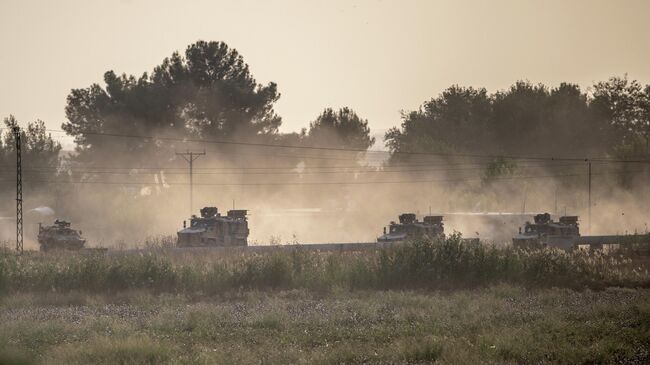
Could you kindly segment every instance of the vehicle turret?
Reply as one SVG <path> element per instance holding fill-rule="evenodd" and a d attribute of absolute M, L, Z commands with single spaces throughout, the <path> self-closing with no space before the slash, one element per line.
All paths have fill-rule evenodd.
<path fill-rule="evenodd" d="M 201 217 L 206 218 L 211 218 L 219 216 L 218 209 L 215 207 L 205 207 L 201 209 L 200 210 Z"/>

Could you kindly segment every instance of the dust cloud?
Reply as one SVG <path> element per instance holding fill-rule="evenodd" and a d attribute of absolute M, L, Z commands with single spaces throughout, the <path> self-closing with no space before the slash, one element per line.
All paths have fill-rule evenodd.
<path fill-rule="evenodd" d="M 490 179 L 484 173 L 488 159 L 452 160 L 426 156 L 412 159 L 409 163 L 390 164 L 384 154 L 310 150 L 298 151 L 281 148 L 240 146 L 235 148 L 189 144 L 175 146 L 175 150 L 205 150 L 206 154 L 194 162 L 193 212 L 190 211 L 188 164 L 169 149 L 165 158 L 161 153 L 147 157 L 107 158 L 103 166 L 89 166 L 69 161 L 48 184 L 36 184 L 43 179 L 25 166 L 25 247 L 35 249 L 38 223 L 50 224 L 57 218 L 71 221 L 73 228 L 82 230 L 89 246 L 116 247 L 134 247 L 150 236 L 176 234 L 186 220 L 205 206 L 216 206 L 223 215 L 232 208 L 249 210 L 250 245 L 262 245 L 284 243 L 373 242 L 382 232 L 382 228 L 405 212 L 416 213 L 420 219 L 426 214 L 445 215 L 445 231 L 500 244 L 507 244 L 519 228 L 536 213 L 549 212 L 555 217 L 563 215 L 580 215 L 581 234 L 614 234 L 648 232 L 646 170 L 622 176 L 619 166 L 599 165 L 593 168 L 591 223 L 588 218 L 588 177 L 585 163 L 559 167 L 555 162 L 533 163 L 520 161 L 512 174 Z M 0 216 L 0 241 L 11 242 L 15 239 L 14 204 L 4 203 Z M 50 207 L 55 214 L 45 215 L 33 210 L 38 207 Z M 6 203 L 13 192 L 9 184 L 3 188 Z"/>

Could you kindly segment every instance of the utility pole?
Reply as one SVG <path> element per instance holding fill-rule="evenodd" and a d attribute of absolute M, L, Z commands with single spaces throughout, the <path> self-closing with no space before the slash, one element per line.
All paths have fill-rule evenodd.
<path fill-rule="evenodd" d="M 177 151 L 176 155 L 184 158 L 189 164 L 190 191 L 190 216 L 193 212 L 193 162 L 201 156 L 206 155 L 205 151 L 201 152 L 192 152 L 188 150 L 186 152 L 178 153 Z"/>
<path fill-rule="evenodd" d="M 587 204 L 589 204 L 589 234 L 591 234 L 591 161 L 589 161 L 589 196 Z"/>
<path fill-rule="evenodd" d="M 13 130 L 15 142 L 17 161 L 17 167 L 16 174 L 17 172 L 16 189 L 16 250 L 21 253 L 23 252 L 23 209 L 22 202 L 23 204 L 22 183 L 22 167 L 21 144 L 21 134 L 19 126 L 14 126 Z"/>
<path fill-rule="evenodd" d="M 554 208 L 554 214 L 557 215 L 558 213 L 557 201 L 558 195 L 558 187 L 556 183 L 555 190 Z"/>

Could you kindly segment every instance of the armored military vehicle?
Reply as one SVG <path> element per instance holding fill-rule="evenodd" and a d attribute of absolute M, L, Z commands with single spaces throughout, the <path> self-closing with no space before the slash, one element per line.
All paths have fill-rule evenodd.
<path fill-rule="evenodd" d="M 553 221 L 549 213 L 542 213 L 534 216 L 534 223 L 526 222 L 523 231 L 519 227 L 519 234 L 513 238 L 513 246 L 517 248 L 534 249 L 548 247 L 553 247 L 568 250 L 573 248 L 580 237 L 578 218 L 577 216 L 561 216 L 558 221 Z"/>
<path fill-rule="evenodd" d="M 184 228 L 177 233 L 178 237 L 177 246 L 182 247 L 207 246 L 218 246 L 222 247 L 231 246 L 247 246 L 247 240 L 249 233 L 247 218 L 247 210 L 232 210 L 228 211 L 226 216 L 221 215 L 216 207 L 205 207 L 200 210 L 201 217 L 193 215 L 190 220 L 190 224 L 188 228 L 185 221 L 183 224 Z"/>
<path fill-rule="evenodd" d="M 411 239 L 444 237 L 444 231 L 443 216 L 425 216 L 422 221 L 418 221 L 416 215 L 412 213 L 404 213 L 399 216 L 399 223 L 391 222 L 387 230 L 384 226 L 384 234 L 376 239 L 380 243 L 390 243 L 407 241 Z"/>
<path fill-rule="evenodd" d="M 81 237 L 82 232 L 70 228 L 70 222 L 56 219 L 53 226 L 43 226 L 39 223 L 38 243 L 39 242 L 41 251 L 60 250 L 81 250 L 85 244 L 86 240 Z"/>

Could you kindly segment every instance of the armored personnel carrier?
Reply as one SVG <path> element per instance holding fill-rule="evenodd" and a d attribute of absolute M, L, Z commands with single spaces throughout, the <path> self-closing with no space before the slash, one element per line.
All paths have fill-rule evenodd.
<path fill-rule="evenodd" d="M 561 216 L 558 221 L 553 221 L 549 213 L 542 213 L 534 216 L 534 223 L 526 222 L 523 231 L 519 227 L 519 234 L 513 238 L 513 246 L 517 248 L 534 249 L 548 247 L 553 247 L 566 250 L 573 249 L 580 237 L 578 218 L 577 216 Z"/>
<path fill-rule="evenodd" d="M 38 243 L 39 242 L 41 251 L 60 250 L 81 250 L 85 244 L 86 240 L 81 237 L 82 232 L 70 228 L 70 222 L 56 219 L 53 226 L 43 226 L 39 223 Z"/>
<path fill-rule="evenodd" d="M 411 239 L 444 237 L 444 231 L 443 216 L 425 216 L 422 221 L 418 221 L 416 215 L 412 213 L 404 213 L 399 216 L 399 223 L 391 222 L 387 230 L 384 226 L 384 234 L 376 239 L 380 243 L 390 243 L 407 241 Z"/>
<path fill-rule="evenodd" d="M 247 240 L 249 233 L 246 210 L 232 210 L 228 211 L 226 216 L 221 215 L 216 207 L 205 207 L 200 210 L 201 217 L 193 215 L 190 220 L 190 224 L 188 228 L 185 221 L 183 224 L 184 228 L 177 233 L 178 237 L 177 246 L 182 247 L 211 246 L 225 247 L 230 246 L 247 246 Z"/>

